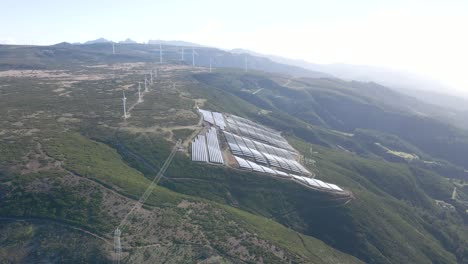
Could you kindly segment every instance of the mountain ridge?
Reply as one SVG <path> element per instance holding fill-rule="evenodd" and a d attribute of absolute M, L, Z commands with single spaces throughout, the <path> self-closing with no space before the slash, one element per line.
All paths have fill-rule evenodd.
<path fill-rule="evenodd" d="M 311 70 L 327 73 L 341 79 L 348 80 L 353 80 L 367 82 L 375 82 L 393 88 L 410 95 L 417 95 L 417 93 L 425 93 L 429 94 L 434 93 L 443 95 L 451 102 L 456 102 L 459 94 L 449 92 L 449 87 L 436 80 L 433 80 L 425 76 L 403 71 L 391 69 L 375 66 L 347 64 L 343 63 L 324 64 L 312 63 L 304 60 L 292 59 L 275 55 L 269 55 L 244 49 L 233 49 L 232 52 L 237 53 L 245 53 L 268 58 L 276 62 L 292 65 Z M 456 104 L 457 109 L 466 110 L 466 103 L 468 100 L 468 94 L 462 95 L 464 103 L 458 101 Z M 438 101 L 429 98 L 424 101 L 435 103 Z M 451 107 L 452 103 L 445 103 L 440 105 L 446 107 Z"/>

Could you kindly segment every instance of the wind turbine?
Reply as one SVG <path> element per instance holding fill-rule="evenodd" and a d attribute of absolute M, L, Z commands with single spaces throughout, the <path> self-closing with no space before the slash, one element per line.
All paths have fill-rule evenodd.
<path fill-rule="evenodd" d="M 144 82 L 145 88 L 145 92 L 148 92 L 148 88 L 147 83 L 148 82 L 147 79 L 146 74 L 145 76 Z"/>
<path fill-rule="evenodd" d="M 150 70 L 150 83 L 152 86 L 153 82 L 153 70 Z"/>
<path fill-rule="evenodd" d="M 125 97 L 125 93 L 123 90 L 123 95 L 122 102 L 123 100 L 123 105 L 124 119 L 127 119 L 126 104 L 126 100 L 127 98 Z"/>
<path fill-rule="evenodd" d="M 115 54 L 115 45 L 116 44 L 112 43 L 112 52 L 114 56 Z"/>
<path fill-rule="evenodd" d="M 195 55 L 198 55 L 198 53 L 196 53 L 194 48 L 192 46 L 192 66 L 195 67 Z"/>
<path fill-rule="evenodd" d="M 142 102 L 141 93 L 141 82 L 138 82 L 138 103 L 141 103 Z"/>

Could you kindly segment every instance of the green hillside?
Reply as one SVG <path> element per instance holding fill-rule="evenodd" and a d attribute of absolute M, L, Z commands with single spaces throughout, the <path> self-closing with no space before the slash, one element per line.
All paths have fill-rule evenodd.
<path fill-rule="evenodd" d="M 374 130 L 383 133 L 392 134 L 412 144 L 432 157 L 445 160 L 462 167 L 468 167 L 468 132 L 467 132 L 433 117 L 432 112 L 440 109 L 435 106 L 432 111 L 428 110 L 429 106 L 417 101 L 413 98 L 399 94 L 389 89 L 373 83 L 346 82 L 334 79 L 291 79 L 285 77 L 273 79 L 264 76 L 229 74 L 201 74 L 196 76 L 197 80 L 240 97 L 251 103 L 269 111 L 286 113 L 312 125 L 324 127 L 349 133 L 354 133 L 356 129 Z M 255 94 L 251 92 L 259 88 L 263 88 L 261 92 Z"/>
<path fill-rule="evenodd" d="M 149 182 L 142 174 L 126 165 L 115 151 L 104 144 L 95 142 L 76 134 L 66 134 L 46 143 L 45 151 L 51 158 L 64 161 L 64 166 L 54 173 L 47 171 L 33 174 L 11 175 L 4 191 L 4 198 L 0 212 L 5 223 L 3 227 L 10 232 L 17 234 L 15 240 L 7 237 L 3 239 L 3 249 L 0 256 L 6 260 L 12 260 L 18 257 L 16 253 L 25 251 L 26 258 L 33 262 L 42 261 L 53 261 L 57 258 L 69 261 L 86 261 L 87 257 L 67 254 L 68 250 L 74 250 L 66 243 L 58 247 L 52 239 L 45 239 L 37 236 L 51 236 L 55 230 L 44 229 L 42 223 L 48 223 L 67 229 L 65 234 L 79 240 L 81 236 L 78 227 L 106 238 L 107 244 L 112 242 L 110 235 L 124 212 L 135 203 L 135 197 L 143 193 Z M 204 259 L 214 258 L 229 262 L 245 261 L 255 262 L 261 259 L 269 263 L 281 263 L 289 260 L 302 263 L 333 263 L 337 262 L 360 263 L 356 259 L 328 247 L 317 239 L 298 233 L 272 221 L 230 207 L 196 198 L 175 193 L 158 186 L 148 200 L 147 205 L 139 214 L 131 215 L 130 224 L 124 232 L 124 248 L 129 262 L 162 258 L 161 253 L 166 259 L 177 258 L 179 262 L 189 261 L 193 258 Z M 34 244 L 37 240 L 41 241 L 42 256 L 37 252 L 30 252 L 26 245 Z M 98 252 L 101 261 L 109 262 L 105 252 Z M 179 244 L 179 252 L 174 252 L 170 245 L 174 243 Z M 12 224 L 10 220 L 17 218 L 23 224 Z M 149 251 L 144 248 L 159 248 L 155 244 L 161 245 L 162 249 Z M 32 229 L 24 234 L 19 234 L 23 228 Z M 207 252 L 196 252 L 198 247 L 202 247 Z M 176 256 L 183 251 L 184 256 Z M 179 235 L 183 231 L 188 235 Z M 236 244 L 230 246 L 227 241 Z"/>
<path fill-rule="evenodd" d="M 0 258 L 4 263 L 111 263 L 113 256 L 113 231 L 127 214 L 159 170 L 178 139 L 182 139 L 182 147 L 143 207 L 129 216 L 122 234 L 123 263 L 468 263 L 468 198 L 467 171 L 468 133 L 434 116 L 427 116 L 434 108 L 376 84 L 349 82 L 326 78 L 297 78 L 289 75 L 314 74 L 259 59 L 257 71 L 236 70 L 235 55 L 225 60 L 224 68 L 211 73 L 202 67 L 194 68 L 178 60 L 177 47 L 168 47 L 166 62 L 160 66 L 156 46 L 132 44 L 118 46 L 118 55 L 112 56 L 106 44 L 76 46 L 64 44 L 50 47 L 0 46 L 0 111 L 5 114 L 0 123 Z M 322 180 L 335 183 L 353 193 L 353 199 L 346 204 L 336 197 L 312 191 L 294 182 L 250 172 L 191 162 L 187 149 L 191 139 L 200 129 L 196 106 L 242 116 L 279 130 L 300 153 L 304 164 Z M 137 105 L 137 85 L 151 69 L 157 69 L 158 76 L 141 103 Z M 125 122 L 122 117 L 122 89 L 126 93 L 130 116 Z M 201 62 L 215 53 L 228 53 L 211 49 L 199 53 Z M 443 201 L 452 207 L 439 206 Z"/>

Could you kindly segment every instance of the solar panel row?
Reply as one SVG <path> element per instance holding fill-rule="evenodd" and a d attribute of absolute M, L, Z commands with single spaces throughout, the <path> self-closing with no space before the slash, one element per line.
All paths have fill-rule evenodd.
<path fill-rule="evenodd" d="M 311 173 L 302 165 L 298 162 L 294 160 L 290 160 L 291 164 L 292 162 L 293 164 L 294 165 L 304 174 L 310 175 Z"/>
<path fill-rule="evenodd" d="M 278 176 L 287 177 L 289 178 L 290 177 L 289 174 L 286 173 L 281 171 L 275 170 L 274 171 Z"/>
<path fill-rule="evenodd" d="M 268 163 L 272 166 L 279 168 L 281 167 L 279 163 L 274 156 L 271 155 L 267 153 L 262 153 L 268 161 Z"/>
<path fill-rule="evenodd" d="M 279 132 L 267 127 L 254 122 L 248 119 L 243 118 L 238 116 L 232 115 L 231 115 L 233 119 L 235 119 L 237 122 L 247 124 L 256 128 L 264 130 L 268 132 L 276 135 L 280 135 L 280 132 Z"/>
<path fill-rule="evenodd" d="M 244 159 L 236 156 L 234 156 L 237 162 L 241 168 L 248 169 L 252 169 L 248 162 Z"/>
<path fill-rule="evenodd" d="M 226 124 L 224 120 L 224 118 L 222 114 L 218 112 L 212 112 L 213 117 L 216 125 L 222 130 L 224 130 L 226 126 Z"/>
<path fill-rule="evenodd" d="M 248 137 L 274 145 L 284 147 L 290 149 L 292 148 L 286 143 L 275 138 L 271 137 L 271 135 L 266 135 L 263 131 L 247 125 L 239 125 L 237 122 L 236 130 L 242 135 Z"/>
<path fill-rule="evenodd" d="M 250 148 L 251 149 L 256 149 L 255 145 L 252 140 L 249 139 L 244 137 L 243 140 L 246 146 Z"/>
<path fill-rule="evenodd" d="M 257 172 L 263 172 L 274 175 L 287 178 L 291 178 L 292 176 L 291 174 L 285 173 L 285 172 L 273 169 L 260 165 L 256 164 L 256 163 L 242 158 L 237 156 L 234 156 L 240 167 L 241 168 L 251 170 Z"/>
<path fill-rule="evenodd" d="M 245 128 L 244 129 L 240 129 L 240 131 L 244 133 L 247 137 L 246 133 L 252 138 L 259 140 L 263 142 L 267 142 L 268 144 L 272 145 L 286 149 L 292 150 L 293 149 L 286 141 L 282 139 L 280 140 L 264 134 L 255 129 L 253 130 L 249 130 Z"/>
<path fill-rule="evenodd" d="M 262 167 L 262 166 L 259 165 L 253 162 L 247 160 L 248 164 L 249 164 L 253 171 L 259 172 L 263 172 L 261 173 L 265 172 Z"/>
<path fill-rule="evenodd" d="M 266 144 L 255 141 L 252 141 L 257 148 L 268 160 L 273 166 L 280 167 L 286 169 L 291 170 L 297 173 L 309 174 L 311 173 L 296 161 L 294 159 L 291 152 L 281 149 L 270 146 Z M 270 155 L 268 158 L 266 154 Z M 244 140 L 245 142 L 245 137 Z"/>
<path fill-rule="evenodd" d="M 296 173 L 309 174 L 311 173 L 301 165 L 297 166 L 298 162 L 293 160 L 292 156 L 288 151 L 273 147 L 266 144 L 262 143 L 243 137 L 224 131 L 227 140 L 231 150 L 233 154 L 242 156 L 252 158 L 257 162 L 265 164 L 269 164 L 275 167 L 280 168 L 291 171 Z M 279 157 L 278 155 L 283 155 L 283 157 Z M 284 159 L 284 156 L 289 157 Z"/>
<path fill-rule="evenodd" d="M 234 133 L 239 134 L 240 132 L 239 133 L 237 125 L 233 119 L 228 116 L 225 116 L 225 120 L 227 121 L 227 124 L 229 128 L 229 132 L 230 131 Z"/>
<path fill-rule="evenodd" d="M 287 153 L 284 155 L 290 155 L 290 151 L 295 151 L 280 134 L 279 132 L 275 131 L 246 119 L 237 116 L 231 115 L 230 116 L 226 115 L 225 118 L 228 124 L 229 128 L 231 132 L 245 136 L 264 142 L 289 150 L 289 151 L 283 150 Z"/>
<path fill-rule="evenodd" d="M 210 162 L 215 163 L 223 164 L 224 162 L 220 148 L 216 130 L 216 128 L 212 127 L 211 127 L 207 133 L 207 142 L 209 157 Z"/>
<path fill-rule="evenodd" d="M 241 151 L 243 156 L 248 156 L 246 157 L 254 158 L 254 154 L 252 152 L 245 144 L 242 138 L 243 137 L 238 136 L 234 134 L 232 134 L 233 137 L 236 143 Z"/>
<path fill-rule="evenodd" d="M 317 179 L 313 179 L 306 177 L 295 175 L 291 175 L 292 177 L 300 182 L 307 184 L 313 187 L 323 189 L 341 192 L 344 190 L 342 189 L 336 185 L 335 184 L 327 183 Z"/>
<path fill-rule="evenodd" d="M 277 157 L 277 160 L 282 160 L 284 164 L 285 163 L 289 168 L 289 170 L 297 173 L 301 173 L 301 170 L 297 167 L 294 165 L 293 160 L 289 160 L 281 157 Z"/>
<path fill-rule="evenodd" d="M 256 149 L 261 152 L 265 152 L 274 155 L 283 157 L 289 159 L 293 159 L 293 157 L 292 153 L 286 150 L 271 146 L 260 142 L 243 137 L 243 141 L 244 141 L 246 146 L 250 148 L 251 150 Z"/>
<path fill-rule="evenodd" d="M 260 165 L 265 172 L 265 173 L 274 174 L 275 175 L 276 174 L 274 170 L 267 167 L 263 166 Z"/>
<path fill-rule="evenodd" d="M 197 161 L 208 162 L 208 156 L 205 136 L 201 135 L 198 135 L 192 142 L 192 161 Z"/>
<path fill-rule="evenodd" d="M 249 120 L 237 116 L 231 115 L 233 122 L 236 121 L 237 128 L 244 136 L 248 136 L 256 139 L 268 142 L 271 144 L 276 145 L 283 147 L 287 149 L 293 150 L 293 149 L 282 136 L 281 136 L 279 132 L 273 130 L 261 125 L 255 123 Z"/>
<path fill-rule="evenodd" d="M 267 161 L 262 154 L 262 153 L 254 149 L 250 149 L 250 150 L 252 153 L 254 157 L 255 161 L 256 161 L 263 164 L 268 164 Z"/>
<path fill-rule="evenodd" d="M 277 175 L 279 171 L 274 170 L 264 166 L 256 164 L 255 162 L 249 161 L 237 156 L 234 156 L 240 167 L 241 168 L 251 170 L 258 172 L 264 172 L 270 174 Z M 284 172 L 279 172 L 279 173 L 283 173 Z"/>
<path fill-rule="evenodd" d="M 211 124 L 215 125 L 214 118 L 213 120 L 212 112 L 210 111 L 205 110 L 201 109 L 199 109 L 199 112 L 203 115 L 203 119 L 207 122 Z"/>

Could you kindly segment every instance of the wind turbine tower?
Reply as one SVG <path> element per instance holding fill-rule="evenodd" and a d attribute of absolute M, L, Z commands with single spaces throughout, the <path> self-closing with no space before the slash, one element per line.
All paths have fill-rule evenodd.
<path fill-rule="evenodd" d="M 141 82 L 138 82 L 138 103 L 141 103 L 142 102 L 141 93 Z"/>
<path fill-rule="evenodd" d="M 123 105 L 124 119 L 127 119 L 126 104 L 126 100 L 127 98 L 125 97 L 125 93 L 123 90 L 123 95 L 122 102 L 123 100 Z"/>
<path fill-rule="evenodd" d="M 121 246 L 120 235 L 121 237 L 121 232 L 119 228 L 117 228 L 114 233 L 114 243 L 115 259 L 117 264 L 120 264 L 121 257 L 122 251 Z"/>
<path fill-rule="evenodd" d="M 209 71 L 211 74 L 212 70 L 212 57 L 210 57 L 209 66 Z"/>
<path fill-rule="evenodd" d="M 115 54 L 115 45 L 116 44 L 112 43 L 112 52 L 114 56 Z"/>
<path fill-rule="evenodd" d="M 182 46 L 181 57 L 181 61 L 184 61 L 184 49 Z"/>
<path fill-rule="evenodd" d="M 192 48 L 192 66 L 195 67 L 195 51 L 193 47 Z"/>
<path fill-rule="evenodd" d="M 150 83 L 152 86 L 153 82 L 153 70 L 150 70 Z"/>

